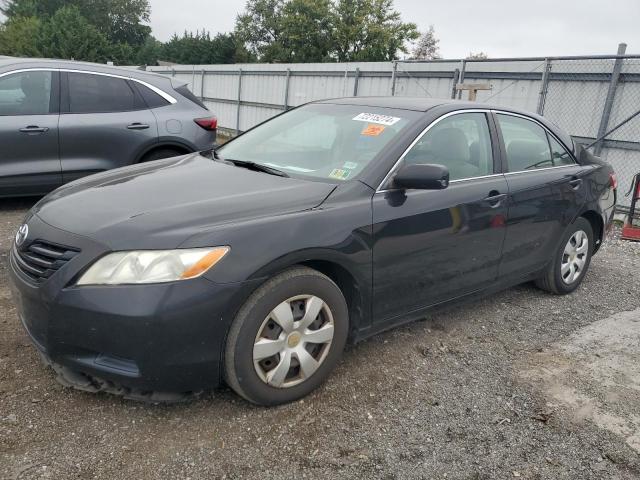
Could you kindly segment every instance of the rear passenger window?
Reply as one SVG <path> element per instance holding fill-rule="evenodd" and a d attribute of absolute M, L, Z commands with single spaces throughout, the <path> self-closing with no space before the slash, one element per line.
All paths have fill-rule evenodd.
<path fill-rule="evenodd" d="M 549 140 L 551 147 L 553 165 L 556 166 L 573 165 L 575 163 L 572 157 L 564 147 L 554 138 L 550 135 L 548 135 Z"/>
<path fill-rule="evenodd" d="M 164 106 L 169 105 L 168 101 L 144 85 L 137 82 L 134 82 L 135 87 L 137 88 L 144 100 L 149 109 L 156 108 Z"/>
<path fill-rule="evenodd" d="M 529 120 L 523 118 L 510 115 L 498 114 L 499 122 L 505 146 L 508 165 L 510 172 L 524 171 L 539 168 L 546 168 L 554 166 L 546 132 L 541 126 Z"/>
<path fill-rule="evenodd" d="M 98 113 L 131 111 L 139 108 L 133 91 L 125 79 L 101 75 L 78 73 L 68 73 L 69 107 L 70 113 Z"/>
<path fill-rule="evenodd" d="M 494 169 L 490 134 L 485 113 L 462 113 L 450 116 L 440 121 L 428 130 L 417 143 L 406 155 L 404 161 L 411 164 L 438 164 L 446 166 L 449 170 L 451 180 L 456 180 L 484 176 L 492 174 Z"/>

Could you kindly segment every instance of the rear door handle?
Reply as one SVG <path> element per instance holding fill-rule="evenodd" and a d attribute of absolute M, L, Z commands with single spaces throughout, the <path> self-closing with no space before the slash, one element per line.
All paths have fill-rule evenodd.
<path fill-rule="evenodd" d="M 48 131 L 50 129 L 47 127 L 41 127 L 33 125 L 22 128 L 18 130 L 23 133 L 44 133 Z"/>
<path fill-rule="evenodd" d="M 577 178 L 573 177 L 569 182 L 569 184 L 573 190 L 578 190 L 582 184 L 583 183 L 582 179 Z"/>
<path fill-rule="evenodd" d="M 495 208 L 499 207 L 507 196 L 506 194 L 501 194 L 497 191 L 491 191 L 488 196 L 483 199 L 483 201 L 489 204 L 490 208 Z"/>
<path fill-rule="evenodd" d="M 127 129 L 134 130 L 142 130 L 150 128 L 151 127 L 147 124 L 143 124 L 138 122 L 134 123 L 133 123 L 127 126 Z"/>

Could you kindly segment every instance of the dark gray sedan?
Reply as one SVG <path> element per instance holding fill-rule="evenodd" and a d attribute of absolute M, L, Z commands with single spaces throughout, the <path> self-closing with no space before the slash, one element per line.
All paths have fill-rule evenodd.
<path fill-rule="evenodd" d="M 186 84 L 171 78 L 140 71 L 79 62 L 10 58 L 2 57 L 0 63 L 0 196 L 14 196 L 43 194 L 63 184 L 86 175 L 118 167 L 212 148 L 215 141 L 217 121 L 211 113 L 189 90 Z"/>

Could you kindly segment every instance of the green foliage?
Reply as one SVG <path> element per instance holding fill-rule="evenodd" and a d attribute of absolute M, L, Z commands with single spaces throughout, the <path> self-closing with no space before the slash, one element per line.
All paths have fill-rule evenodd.
<path fill-rule="evenodd" d="M 0 55 L 7 55 L 31 57 L 38 57 L 43 55 L 40 49 L 41 43 L 40 39 L 41 25 L 40 20 L 34 17 L 18 17 L 0 26 Z"/>
<path fill-rule="evenodd" d="M 41 51 L 45 57 L 65 59 L 86 60 L 98 62 L 105 62 L 111 59 L 112 54 L 118 51 L 118 47 L 112 46 L 104 35 L 85 18 L 81 14 L 79 9 L 74 6 L 67 6 L 60 9 L 46 22 L 42 24 L 41 33 Z"/>
<path fill-rule="evenodd" d="M 403 22 L 399 13 L 393 9 L 393 0 L 248 0 L 244 14 L 237 16 L 236 33 L 246 44 L 249 50 L 262 61 L 274 62 L 369 61 L 380 61 L 396 59 L 398 52 L 407 52 L 405 43 L 419 36 L 416 24 Z"/>
<path fill-rule="evenodd" d="M 151 28 L 143 23 L 149 21 L 150 15 L 150 8 L 148 0 L 4 0 L 3 5 L 0 9 L 9 19 L 20 17 L 36 17 L 42 19 L 47 19 L 53 17 L 57 11 L 64 7 L 77 7 L 81 15 L 104 35 L 112 44 L 127 43 L 134 45 L 142 45 L 151 32 Z"/>
<path fill-rule="evenodd" d="M 184 32 L 183 36 L 179 37 L 175 34 L 167 43 L 163 45 L 160 51 L 160 57 L 162 60 L 184 64 L 212 64 L 237 63 L 248 61 L 249 57 L 243 46 L 238 42 L 233 34 L 218 34 L 212 38 L 209 32 L 204 31 L 195 33 L 189 32 Z"/>

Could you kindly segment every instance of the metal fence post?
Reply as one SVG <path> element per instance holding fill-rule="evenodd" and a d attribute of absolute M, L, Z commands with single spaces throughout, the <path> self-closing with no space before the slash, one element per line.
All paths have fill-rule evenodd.
<path fill-rule="evenodd" d="M 627 45 L 624 42 L 618 45 L 617 55 L 620 56 L 615 60 L 608 91 L 603 110 L 598 132 L 596 138 L 603 137 L 607 131 L 610 116 L 614 101 L 618 83 L 623 61 L 621 57 L 625 54 Z M 595 155 L 600 155 L 603 147 L 604 139 L 601 139 L 594 147 L 594 151 Z"/>
<path fill-rule="evenodd" d="M 240 131 L 240 119 L 241 103 L 242 81 L 242 69 L 241 67 L 238 71 L 238 90 L 237 101 L 236 124 L 236 135 L 238 135 Z"/>
<path fill-rule="evenodd" d="M 397 67 L 398 63 L 397 61 L 393 61 L 393 66 L 391 78 L 391 96 L 395 96 L 396 83 L 396 79 Z"/>
<path fill-rule="evenodd" d="M 461 65 L 458 78 L 457 84 L 462 84 L 464 81 L 465 76 L 466 64 L 467 63 L 466 59 L 462 59 L 464 60 L 461 60 Z M 458 99 L 461 99 L 462 94 L 462 90 L 458 90 Z M 457 90 L 457 85 L 453 87 Z"/>
<path fill-rule="evenodd" d="M 358 88 L 359 86 L 360 70 L 358 66 L 355 70 L 354 84 L 353 95 L 354 97 L 358 96 Z"/>
<path fill-rule="evenodd" d="M 453 71 L 452 85 L 451 94 L 451 99 L 455 99 L 457 90 L 456 89 L 457 80 L 458 80 L 460 74 L 460 70 L 461 69 L 457 68 Z"/>
<path fill-rule="evenodd" d="M 283 106 L 285 111 L 289 109 L 289 94 L 290 82 L 291 72 L 290 68 L 287 68 L 286 73 L 285 88 L 284 95 L 284 99 Z"/>
<path fill-rule="evenodd" d="M 545 58 L 544 67 L 539 95 L 538 105 L 536 110 L 539 115 L 543 115 L 546 98 L 548 90 L 549 75 L 551 67 L 551 63 L 549 58 Z"/>
<path fill-rule="evenodd" d="M 201 72 L 201 87 L 200 91 L 201 95 L 200 94 L 201 100 L 204 100 L 205 96 L 204 95 L 204 84 L 205 76 L 205 72 L 204 68 Z"/>

